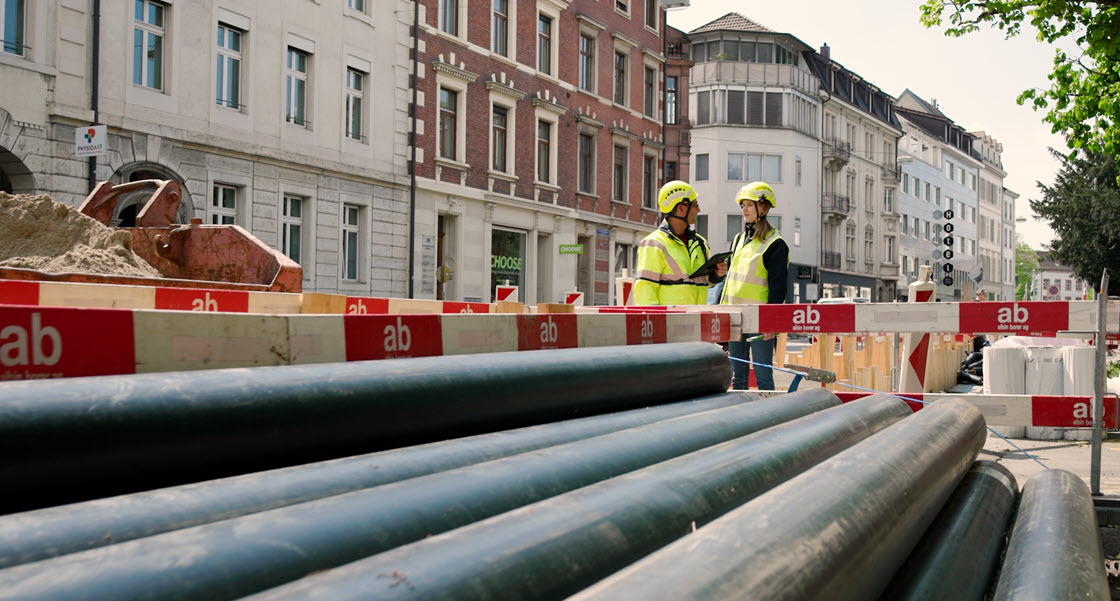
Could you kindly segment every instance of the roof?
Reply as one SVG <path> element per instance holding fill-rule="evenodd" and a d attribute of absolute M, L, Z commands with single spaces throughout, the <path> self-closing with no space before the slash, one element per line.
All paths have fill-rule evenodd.
<path fill-rule="evenodd" d="M 689 32 L 690 35 L 704 32 L 724 30 L 758 32 L 772 32 L 774 31 L 738 13 L 731 12 L 707 24 L 693 30 Z"/>
<path fill-rule="evenodd" d="M 947 116 L 936 107 L 919 96 L 907 88 L 899 96 L 896 103 L 903 106 L 901 108 L 905 108 L 907 98 L 912 100 L 913 104 L 917 105 L 917 109 L 911 108 L 911 110 L 922 111 L 928 114 L 938 116 L 951 121 Z"/>

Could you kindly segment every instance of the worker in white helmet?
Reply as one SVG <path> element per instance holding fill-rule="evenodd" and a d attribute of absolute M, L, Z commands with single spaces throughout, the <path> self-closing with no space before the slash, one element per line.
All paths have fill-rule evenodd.
<path fill-rule="evenodd" d="M 745 230 L 736 236 L 732 246 L 732 256 L 720 304 L 780 304 L 786 301 L 789 258 L 789 248 L 778 231 L 771 226 L 765 216 L 776 206 L 775 193 L 767 183 L 759 181 L 741 187 L 735 199 L 740 206 L 745 221 Z M 747 389 L 751 365 L 734 359 L 754 360 L 756 383 L 759 390 L 774 390 L 772 363 L 776 341 L 773 333 L 758 336 L 752 333 L 744 333 L 740 341 L 729 341 L 729 352 L 732 359 L 732 389 Z"/>
<path fill-rule="evenodd" d="M 710 274 L 692 276 L 709 260 L 709 247 L 705 239 L 692 229 L 699 211 L 697 195 L 691 185 L 682 181 L 670 181 L 661 188 L 658 199 L 658 205 L 663 217 L 660 227 L 645 237 L 639 245 L 633 294 L 637 305 L 681 305 L 706 303 L 708 287 L 722 280 L 727 268 L 727 262 L 718 263 Z"/>

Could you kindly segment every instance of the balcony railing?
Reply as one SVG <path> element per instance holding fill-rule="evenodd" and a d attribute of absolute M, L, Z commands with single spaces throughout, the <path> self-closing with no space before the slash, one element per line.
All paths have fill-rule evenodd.
<path fill-rule="evenodd" d="M 699 86 L 710 84 L 740 84 L 789 87 L 815 97 L 819 91 L 820 81 L 817 76 L 794 65 L 783 64 L 730 61 L 716 61 L 696 63 L 690 71 L 690 86 Z"/>
<path fill-rule="evenodd" d="M 824 140 L 823 153 L 825 158 L 836 158 L 846 162 L 850 159 L 851 151 L 851 144 L 838 138 L 829 138 Z"/>
<path fill-rule="evenodd" d="M 841 264 L 841 257 L 840 253 L 831 251 L 822 251 L 822 267 L 824 268 L 839 269 Z"/>
<path fill-rule="evenodd" d="M 822 196 L 822 212 L 826 212 L 835 213 L 846 217 L 850 211 L 850 200 L 847 196 L 834 193 L 824 193 Z"/>
<path fill-rule="evenodd" d="M 881 174 L 883 179 L 888 180 L 893 180 L 897 181 L 901 179 L 901 167 L 897 162 L 889 165 L 881 165 Z"/>
<path fill-rule="evenodd" d="M 669 42 L 666 46 L 666 57 L 674 59 L 688 59 L 688 49 L 683 42 Z"/>

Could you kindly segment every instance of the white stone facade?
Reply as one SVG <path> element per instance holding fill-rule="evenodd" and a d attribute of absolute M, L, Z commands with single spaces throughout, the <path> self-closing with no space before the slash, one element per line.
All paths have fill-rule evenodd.
<path fill-rule="evenodd" d="M 407 292 L 409 207 L 407 171 L 410 5 L 404 2 L 268 0 L 192 0 L 101 3 L 97 113 L 92 108 L 93 3 L 61 0 L 26 3 L 25 52 L 0 54 L 0 170 L 11 191 L 48 194 L 60 201 L 76 206 L 90 190 L 89 162 L 74 155 L 76 129 L 97 122 L 108 126 L 108 154 L 98 159 L 93 179 L 120 182 L 151 177 L 178 180 L 185 192 L 180 218 L 199 217 L 208 223 L 224 214 L 268 244 L 281 249 L 281 224 L 298 225 L 305 290 L 348 294 L 405 296 Z M 292 79 L 303 80 L 301 115 L 291 119 L 286 103 Z M 218 72 L 221 55 L 237 63 L 236 94 Z M 137 35 L 157 38 L 158 48 L 136 60 L 133 39 Z M 347 206 L 356 211 L 357 243 L 343 243 Z M 234 208 L 214 207 L 215 188 L 232 191 Z M 304 56 L 302 69 L 292 69 L 287 60 L 292 50 Z M 284 217 L 285 207 L 299 200 L 299 216 Z M 344 246 L 359 268 L 347 272 Z M 222 33 L 237 33 L 237 43 L 225 43 Z M 349 103 L 358 119 L 347 120 Z"/>

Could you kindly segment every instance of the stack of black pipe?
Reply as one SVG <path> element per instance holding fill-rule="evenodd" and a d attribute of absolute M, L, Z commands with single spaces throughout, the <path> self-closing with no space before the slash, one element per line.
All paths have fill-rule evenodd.
<path fill-rule="evenodd" d="M 998 599 L 1052 598 L 1069 588 L 1080 598 L 1107 598 L 1103 564 L 1087 487 L 1059 470 L 1028 481 L 1010 539 L 1005 543 L 1019 496 L 1014 478 L 996 463 L 974 461 L 984 441 L 984 419 L 967 401 L 941 401 L 915 414 L 896 396 L 876 395 L 842 405 L 832 393 L 820 388 L 767 398 L 727 391 L 731 370 L 719 346 L 690 343 L 0 384 L 0 476 L 9 489 L 0 523 L 0 599 L 452 599 L 981 599 L 995 589 Z"/>

